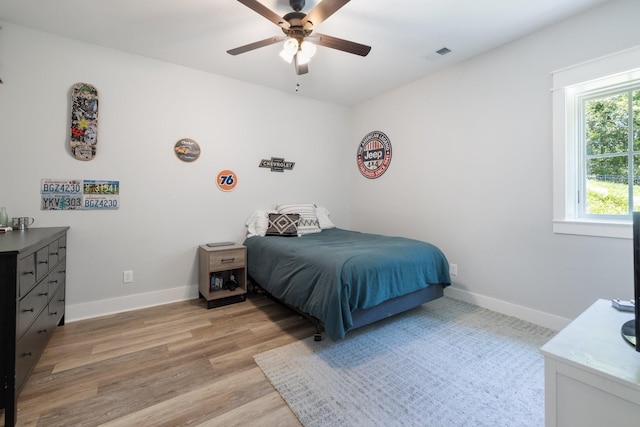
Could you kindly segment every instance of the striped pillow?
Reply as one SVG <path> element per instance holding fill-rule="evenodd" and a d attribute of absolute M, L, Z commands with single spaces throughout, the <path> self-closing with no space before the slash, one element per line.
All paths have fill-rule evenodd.
<path fill-rule="evenodd" d="M 276 206 L 277 213 L 288 214 L 299 214 L 300 216 L 299 222 L 297 228 L 299 236 L 315 233 L 318 233 L 322 231 L 320 227 L 318 219 L 316 215 L 316 205 L 313 203 L 305 203 L 301 204 L 281 204 Z"/>

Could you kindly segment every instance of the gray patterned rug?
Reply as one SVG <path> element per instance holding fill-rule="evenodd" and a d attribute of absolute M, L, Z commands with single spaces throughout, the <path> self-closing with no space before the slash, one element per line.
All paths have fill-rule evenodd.
<path fill-rule="evenodd" d="M 345 340 L 333 343 L 327 336 L 320 342 L 314 342 L 312 337 L 254 356 L 256 362 L 304 426 L 540 426 L 544 426 L 544 363 L 538 349 L 554 335 L 554 331 L 459 301 L 444 297 L 413 310 L 348 334 Z"/>

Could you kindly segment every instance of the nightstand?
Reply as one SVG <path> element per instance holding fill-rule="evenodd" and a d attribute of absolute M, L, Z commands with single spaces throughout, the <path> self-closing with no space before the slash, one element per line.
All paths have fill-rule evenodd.
<path fill-rule="evenodd" d="M 199 293 L 207 302 L 208 309 L 233 303 L 245 301 L 247 289 L 246 270 L 246 247 L 239 244 L 225 246 L 211 247 L 201 244 L 198 249 L 199 255 Z"/>

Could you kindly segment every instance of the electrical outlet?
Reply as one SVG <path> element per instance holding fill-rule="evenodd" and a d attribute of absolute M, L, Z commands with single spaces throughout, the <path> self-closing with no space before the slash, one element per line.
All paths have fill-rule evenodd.
<path fill-rule="evenodd" d="M 123 283 L 132 283 L 133 281 L 133 271 L 129 270 L 125 271 L 123 271 Z"/>
<path fill-rule="evenodd" d="M 453 276 L 457 276 L 458 274 L 458 268 L 457 264 L 450 264 L 450 275 Z"/>

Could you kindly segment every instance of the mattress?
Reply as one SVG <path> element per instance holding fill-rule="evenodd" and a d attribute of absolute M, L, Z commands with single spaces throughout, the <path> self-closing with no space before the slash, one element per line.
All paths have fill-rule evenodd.
<path fill-rule="evenodd" d="M 247 248 L 247 267 L 249 276 L 274 297 L 322 321 L 327 333 L 332 340 L 342 339 L 353 324 L 352 312 L 374 307 L 388 300 L 414 292 L 434 284 L 448 286 L 450 282 L 448 261 L 442 251 L 431 243 L 400 237 L 392 237 L 333 228 L 321 232 L 298 237 L 258 236 L 247 238 L 244 243 Z"/>

